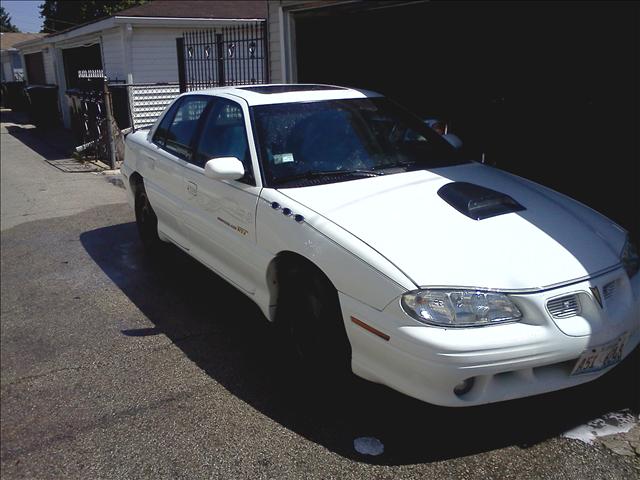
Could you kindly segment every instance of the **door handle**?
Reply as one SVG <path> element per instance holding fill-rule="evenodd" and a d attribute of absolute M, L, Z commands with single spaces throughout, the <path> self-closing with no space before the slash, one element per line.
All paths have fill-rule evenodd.
<path fill-rule="evenodd" d="M 197 194 L 197 184 L 193 183 L 195 182 L 187 181 L 187 187 L 186 185 L 187 190 L 191 195 L 196 196 Z"/>

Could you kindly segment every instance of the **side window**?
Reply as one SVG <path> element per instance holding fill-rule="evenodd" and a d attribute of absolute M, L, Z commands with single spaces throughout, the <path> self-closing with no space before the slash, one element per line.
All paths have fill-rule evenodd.
<path fill-rule="evenodd" d="M 168 129 L 175 114 L 175 112 L 182 100 L 177 100 L 166 113 L 162 119 L 155 132 L 153 138 L 153 142 L 160 147 L 164 148 Z"/>
<path fill-rule="evenodd" d="M 210 159 L 218 157 L 236 157 L 244 164 L 245 176 L 239 181 L 253 185 L 255 184 L 243 112 L 241 107 L 236 102 L 221 98 L 217 98 L 204 125 L 200 138 L 194 163 L 201 167 Z"/>
<path fill-rule="evenodd" d="M 200 117 L 209 101 L 208 97 L 198 95 L 185 97 L 177 108 L 167 132 L 166 137 L 165 149 L 178 157 L 186 160 L 190 160 L 192 155 L 192 143 Z"/>

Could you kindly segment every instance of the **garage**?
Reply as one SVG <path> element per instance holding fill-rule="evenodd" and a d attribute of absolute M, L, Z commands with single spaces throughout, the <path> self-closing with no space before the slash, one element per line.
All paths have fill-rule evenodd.
<path fill-rule="evenodd" d="M 464 140 L 464 148 L 478 158 L 483 154 L 487 162 L 563 192 L 600 211 L 638 235 L 639 206 L 638 121 L 638 17 L 630 5 L 505 4 L 414 2 L 282 2 L 283 64 L 289 59 L 284 80 L 338 84 L 380 91 L 424 117 L 446 119 L 452 131 Z"/>
<path fill-rule="evenodd" d="M 66 83 L 67 88 L 76 88 L 79 84 L 78 72 L 82 70 L 97 70 L 102 71 L 103 67 L 101 48 L 100 43 L 96 43 L 89 45 L 85 45 L 77 47 L 63 49 L 62 53 Z"/>

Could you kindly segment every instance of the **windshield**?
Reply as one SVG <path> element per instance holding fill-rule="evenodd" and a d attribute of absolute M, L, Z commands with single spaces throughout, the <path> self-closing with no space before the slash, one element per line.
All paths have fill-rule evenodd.
<path fill-rule="evenodd" d="M 267 186 L 289 187 L 349 180 L 370 176 L 398 173 L 412 169 L 426 169 L 453 165 L 465 162 L 458 151 L 420 120 L 384 97 L 265 105 L 252 107 L 254 126 L 261 161 Z"/>

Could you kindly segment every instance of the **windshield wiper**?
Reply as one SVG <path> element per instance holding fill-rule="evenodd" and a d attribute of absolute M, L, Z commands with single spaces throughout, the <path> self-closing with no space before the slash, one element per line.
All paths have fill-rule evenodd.
<path fill-rule="evenodd" d="M 310 180 L 315 178 L 335 176 L 353 175 L 374 176 L 380 176 L 385 174 L 377 170 L 358 169 L 352 169 L 350 170 L 318 171 L 313 170 L 298 174 L 296 174 L 274 179 L 274 183 L 279 184 L 297 180 Z"/>
<path fill-rule="evenodd" d="M 381 164 L 374 167 L 375 171 L 382 170 L 393 168 L 408 168 L 413 166 L 417 164 L 419 162 L 415 161 L 397 161 L 399 162 L 394 162 L 386 164 Z"/>

